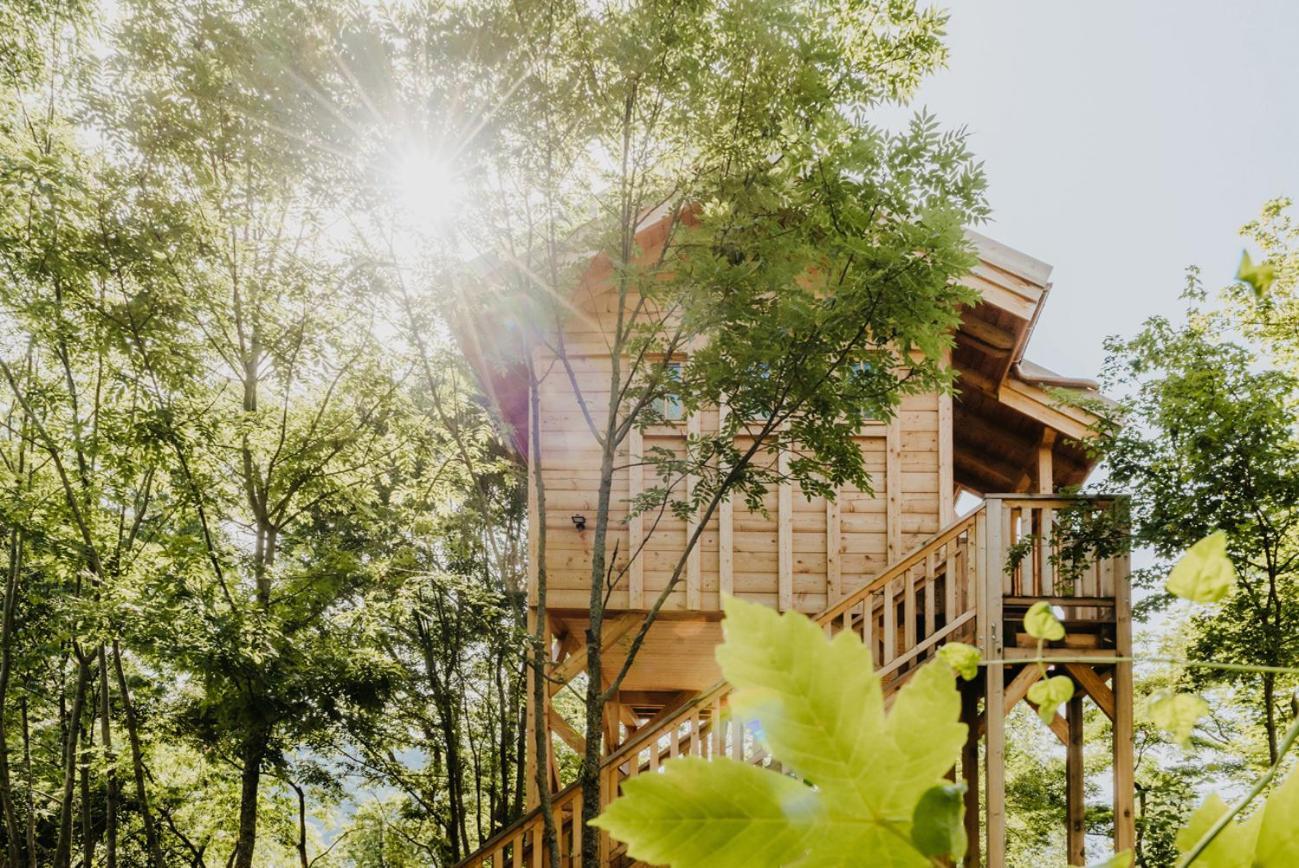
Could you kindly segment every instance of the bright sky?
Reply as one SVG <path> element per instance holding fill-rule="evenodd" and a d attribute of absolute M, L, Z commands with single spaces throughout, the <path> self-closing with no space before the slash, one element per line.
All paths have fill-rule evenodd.
<path fill-rule="evenodd" d="M 925 84 L 914 105 L 928 107 L 945 126 L 968 126 L 974 152 L 985 161 L 994 215 L 984 233 L 1053 265 L 1054 288 L 1029 350 L 1029 358 L 1066 374 L 1095 376 L 1103 357 L 1104 335 L 1134 332 L 1143 318 L 1154 313 L 1178 314 L 1185 266 L 1200 264 L 1207 286 L 1216 287 L 1232 277 L 1243 244 L 1236 232 L 1270 198 L 1299 193 L 1299 3 L 1287 0 L 945 0 L 952 9 L 950 68 Z"/>

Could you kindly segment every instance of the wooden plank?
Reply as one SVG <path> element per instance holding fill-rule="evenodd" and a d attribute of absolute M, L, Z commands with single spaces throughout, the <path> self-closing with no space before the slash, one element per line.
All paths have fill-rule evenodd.
<path fill-rule="evenodd" d="M 826 581 L 828 598 L 833 602 L 838 602 L 843 596 L 840 550 L 842 545 L 841 536 L 840 509 L 837 499 L 826 499 Z"/>
<path fill-rule="evenodd" d="M 782 612 L 793 609 L 793 563 L 792 486 L 789 482 L 781 481 L 778 488 L 778 586 L 779 608 Z M 785 475 L 789 470 L 789 456 L 785 450 L 781 450 L 778 460 L 780 474 Z"/>
<path fill-rule="evenodd" d="M 1024 667 L 1012 680 L 1005 690 L 1003 705 L 1003 715 L 1009 715 L 1016 704 L 1023 700 L 1031 686 L 1043 677 L 1041 666 L 1030 664 Z"/>
<path fill-rule="evenodd" d="M 1081 866 L 1086 864 L 1085 851 L 1085 775 L 1083 745 L 1084 738 L 1083 725 L 1083 696 L 1077 692 L 1068 702 L 1067 715 L 1066 765 L 1066 795 L 1067 849 L 1068 865 Z"/>
<path fill-rule="evenodd" d="M 887 554 L 889 563 L 893 563 L 903 555 L 901 512 L 902 508 L 901 435 L 901 425 L 900 420 L 896 415 L 888 425 L 886 441 L 886 480 L 887 526 Z"/>
<path fill-rule="evenodd" d="M 697 543 L 691 547 L 687 553 L 686 606 L 687 610 L 698 611 L 701 607 L 701 545 Z M 698 438 L 701 432 L 700 414 L 695 413 L 690 415 L 687 421 L 687 437 Z M 689 546 L 691 540 L 699 526 L 696 512 L 692 510 L 690 520 L 686 522 L 684 544 Z M 687 501 L 691 498 L 697 479 L 692 475 L 686 475 L 685 490 Z"/>
<path fill-rule="evenodd" d="M 636 514 L 631 517 L 628 523 L 628 555 L 631 559 L 628 569 L 628 609 L 644 609 L 644 554 L 641 550 L 644 539 L 643 516 Z M 628 436 L 629 450 L 629 509 L 644 489 L 644 467 L 642 461 L 644 451 L 643 436 L 639 429 L 633 428 Z"/>

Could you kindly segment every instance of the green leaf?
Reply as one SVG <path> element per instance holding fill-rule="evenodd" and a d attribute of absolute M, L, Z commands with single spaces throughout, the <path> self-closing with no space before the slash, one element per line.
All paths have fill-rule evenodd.
<path fill-rule="evenodd" d="M 1254 855 L 1264 812 L 1256 811 L 1244 822 L 1234 821 L 1226 826 L 1194 863 L 1197 868 L 1250 868 L 1254 863 Z M 1218 794 L 1212 794 L 1192 815 L 1187 824 L 1175 837 L 1179 853 L 1185 855 L 1192 849 L 1220 817 L 1230 809 Z"/>
<path fill-rule="evenodd" d="M 1227 554 L 1227 534 L 1220 530 L 1195 543 L 1181 558 L 1170 573 L 1166 585 L 1168 592 L 1184 599 L 1199 603 L 1212 603 L 1225 599 L 1236 587 L 1236 572 Z"/>
<path fill-rule="evenodd" d="M 967 681 L 973 680 L 978 675 L 978 665 L 981 660 L 979 649 L 964 643 L 952 642 L 941 647 L 937 656 L 954 670 L 963 679 Z"/>
<path fill-rule="evenodd" d="M 1054 676 L 1034 683 L 1028 690 L 1027 699 L 1038 706 L 1037 711 L 1039 717 L 1044 723 L 1049 725 L 1055 717 L 1059 707 L 1071 699 L 1074 693 L 1074 683 L 1068 676 Z"/>
<path fill-rule="evenodd" d="M 1209 710 L 1208 703 L 1198 695 L 1164 691 L 1150 697 L 1147 711 L 1151 721 L 1156 726 L 1173 734 L 1178 743 L 1184 746 L 1188 743 L 1195 725 Z"/>
<path fill-rule="evenodd" d="M 887 715 L 880 680 L 861 641 L 848 630 L 828 641 L 819 626 L 798 613 L 785 613 L 727 598 L 724 642 L 716 652 L 725 675 L 735 687 L 729 705 L 736 718 L 750 723 L 783 767 L 815 787 L 764 769 L 692 759 L 667 763 L 663 774 L 636 776 L 596 823 L 627 844 L 632 857 L 656 864 L 731 866 L 796 863 L 802 858 L 813 864 L 866 864 L 923 868 L 930 861 L 909 843 L 918 805 L 931 788 L 945 786 L 943 776 L 957 759 L 968 729 L 959 720 L 960 698 L 951 669 L 943 663 L 922 666 L 898 692 Z M 919 832 L 927 847 L 938 838 L 939 805 L 931 805 L 922 812 L 926 827 Z"/>
<path fill-rule="evenodd" d="M 1103 862 L 1095 863 L 1087 868 L 1132 868 L 1134 861 L 1134 855 L 1132 850 L 1125 850 L 1111 856 Z"/>
<path fill-rule="evenodd" d="M 955 862 L 960 862 L 965 853 L 968 844 L 964 824 L 964 796 L 966 789 L 965 784 L 947 784 L 932 787 L 923 794 L 913 814 L 911 838 L 913 844 L 923 855 L 931 857 L 949 857 Z"/>
<path fill-rule="evenodd" d="M 1064 627 L 1054 614 L 1049 604 L 1045 602 L 1038 602 L 1031 607 L 1025 616 L 1024 623 L 1025 630 L 1032 636 L 1040 640 L 1051 641 L 1058 641 L 1063 639 L 1065 635 Z"/>
<path fill-rule="evenodd" d="M 797 861 L 807 849 L 806 838 L 820 809 L 815 791 L 798 781 L 752 765 L 725 758 L 710 761 L 697 757 L 685 757 L 666 761 L 660 774 L 641 774 L 623 783 L 623 797 L 615 800 L 593 824 L 629 845 L 628 855 L 643 862 L 679 866 L 786 864 Z"/>
<path fill-rule="evenodd" d="M 1259 830 L 1253 864 L 1266 867 L 1299 865 L 1299 773 L 1292 771 L 1285 781 L 1272 791 L 1262 812 L 1262 824 Z"/>
<path fill-rule="evenodd" d="M 1236 275 L 1237 280 L 1249 285 L 1259 299 L 1268 292 L 1276 277 L 1276 269 L 1274 265 L 1265 261 L 1255 266 L 1247 250 L 1243 251 Z"/>

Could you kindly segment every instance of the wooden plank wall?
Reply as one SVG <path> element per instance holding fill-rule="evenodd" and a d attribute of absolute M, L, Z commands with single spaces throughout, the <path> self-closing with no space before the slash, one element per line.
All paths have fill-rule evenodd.
<path fill-rule="evenodd" d="M 857 588 L 952 519 L 951 401 L 936 395 L 907 396 L 892 423 L 866 425 L 858 439 L 875 494 L 847 489 L 833 502 L 806 497 L 793 485 L 770 491 L 763 503 L 765 514 L 749 511 L 743 503 L 726 504 L 704 527 L 698 550 L 687 559 L 685 577 L 668 601 L 667 610 L 714 612 L 720 608 L 722 590 L 774 607 L 815 613 Z M 551 359 L 538 358 L 542 378 L 540 431 L 546 489 L 547 564 L 550 607 L 583 611 L 588 605 L 591 549 L 599 472 L 599 449 L 576 400 L 567 370 Z M 653 447 L 681 452 L 687 433 L 717 431 L 719 411 L 710 409 L 682 422 L 632 434 L 620 456 L 613 483 L 613 507 L 608 550 L 619 552 L 614 569 L 625 570 L 610 601 L 613 610 L 648 608 L 667 583 L 695 526 L 668 513 L 628 518 L 628 501 L 657 482 L 653 470 L 635 461 Z M 573 375 L 598 425 L 608 398 L 609 358 L 593 348 L 590 336 L 568 343 Z M 587 518 L 587 530 L 577 531 L 571 517 L 580 514 Z M 761 459 L 778 464 L 789 458 L 769 454 Z M 642 552 L 628 564 L 628 552 Z"/>

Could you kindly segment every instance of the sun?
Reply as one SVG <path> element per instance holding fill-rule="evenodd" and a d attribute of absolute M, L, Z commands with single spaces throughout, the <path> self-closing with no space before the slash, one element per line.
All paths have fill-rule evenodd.
<path fill-rule="evenodd" d="M 400 153 L 390 167 L 390 181 L 399 218 L 407 228 L 421 234 L 436 232 L 447 228 L 463 203 L 463 186 L 452 160 L 440 153 L 418 148 L 410 148 Z"/>

